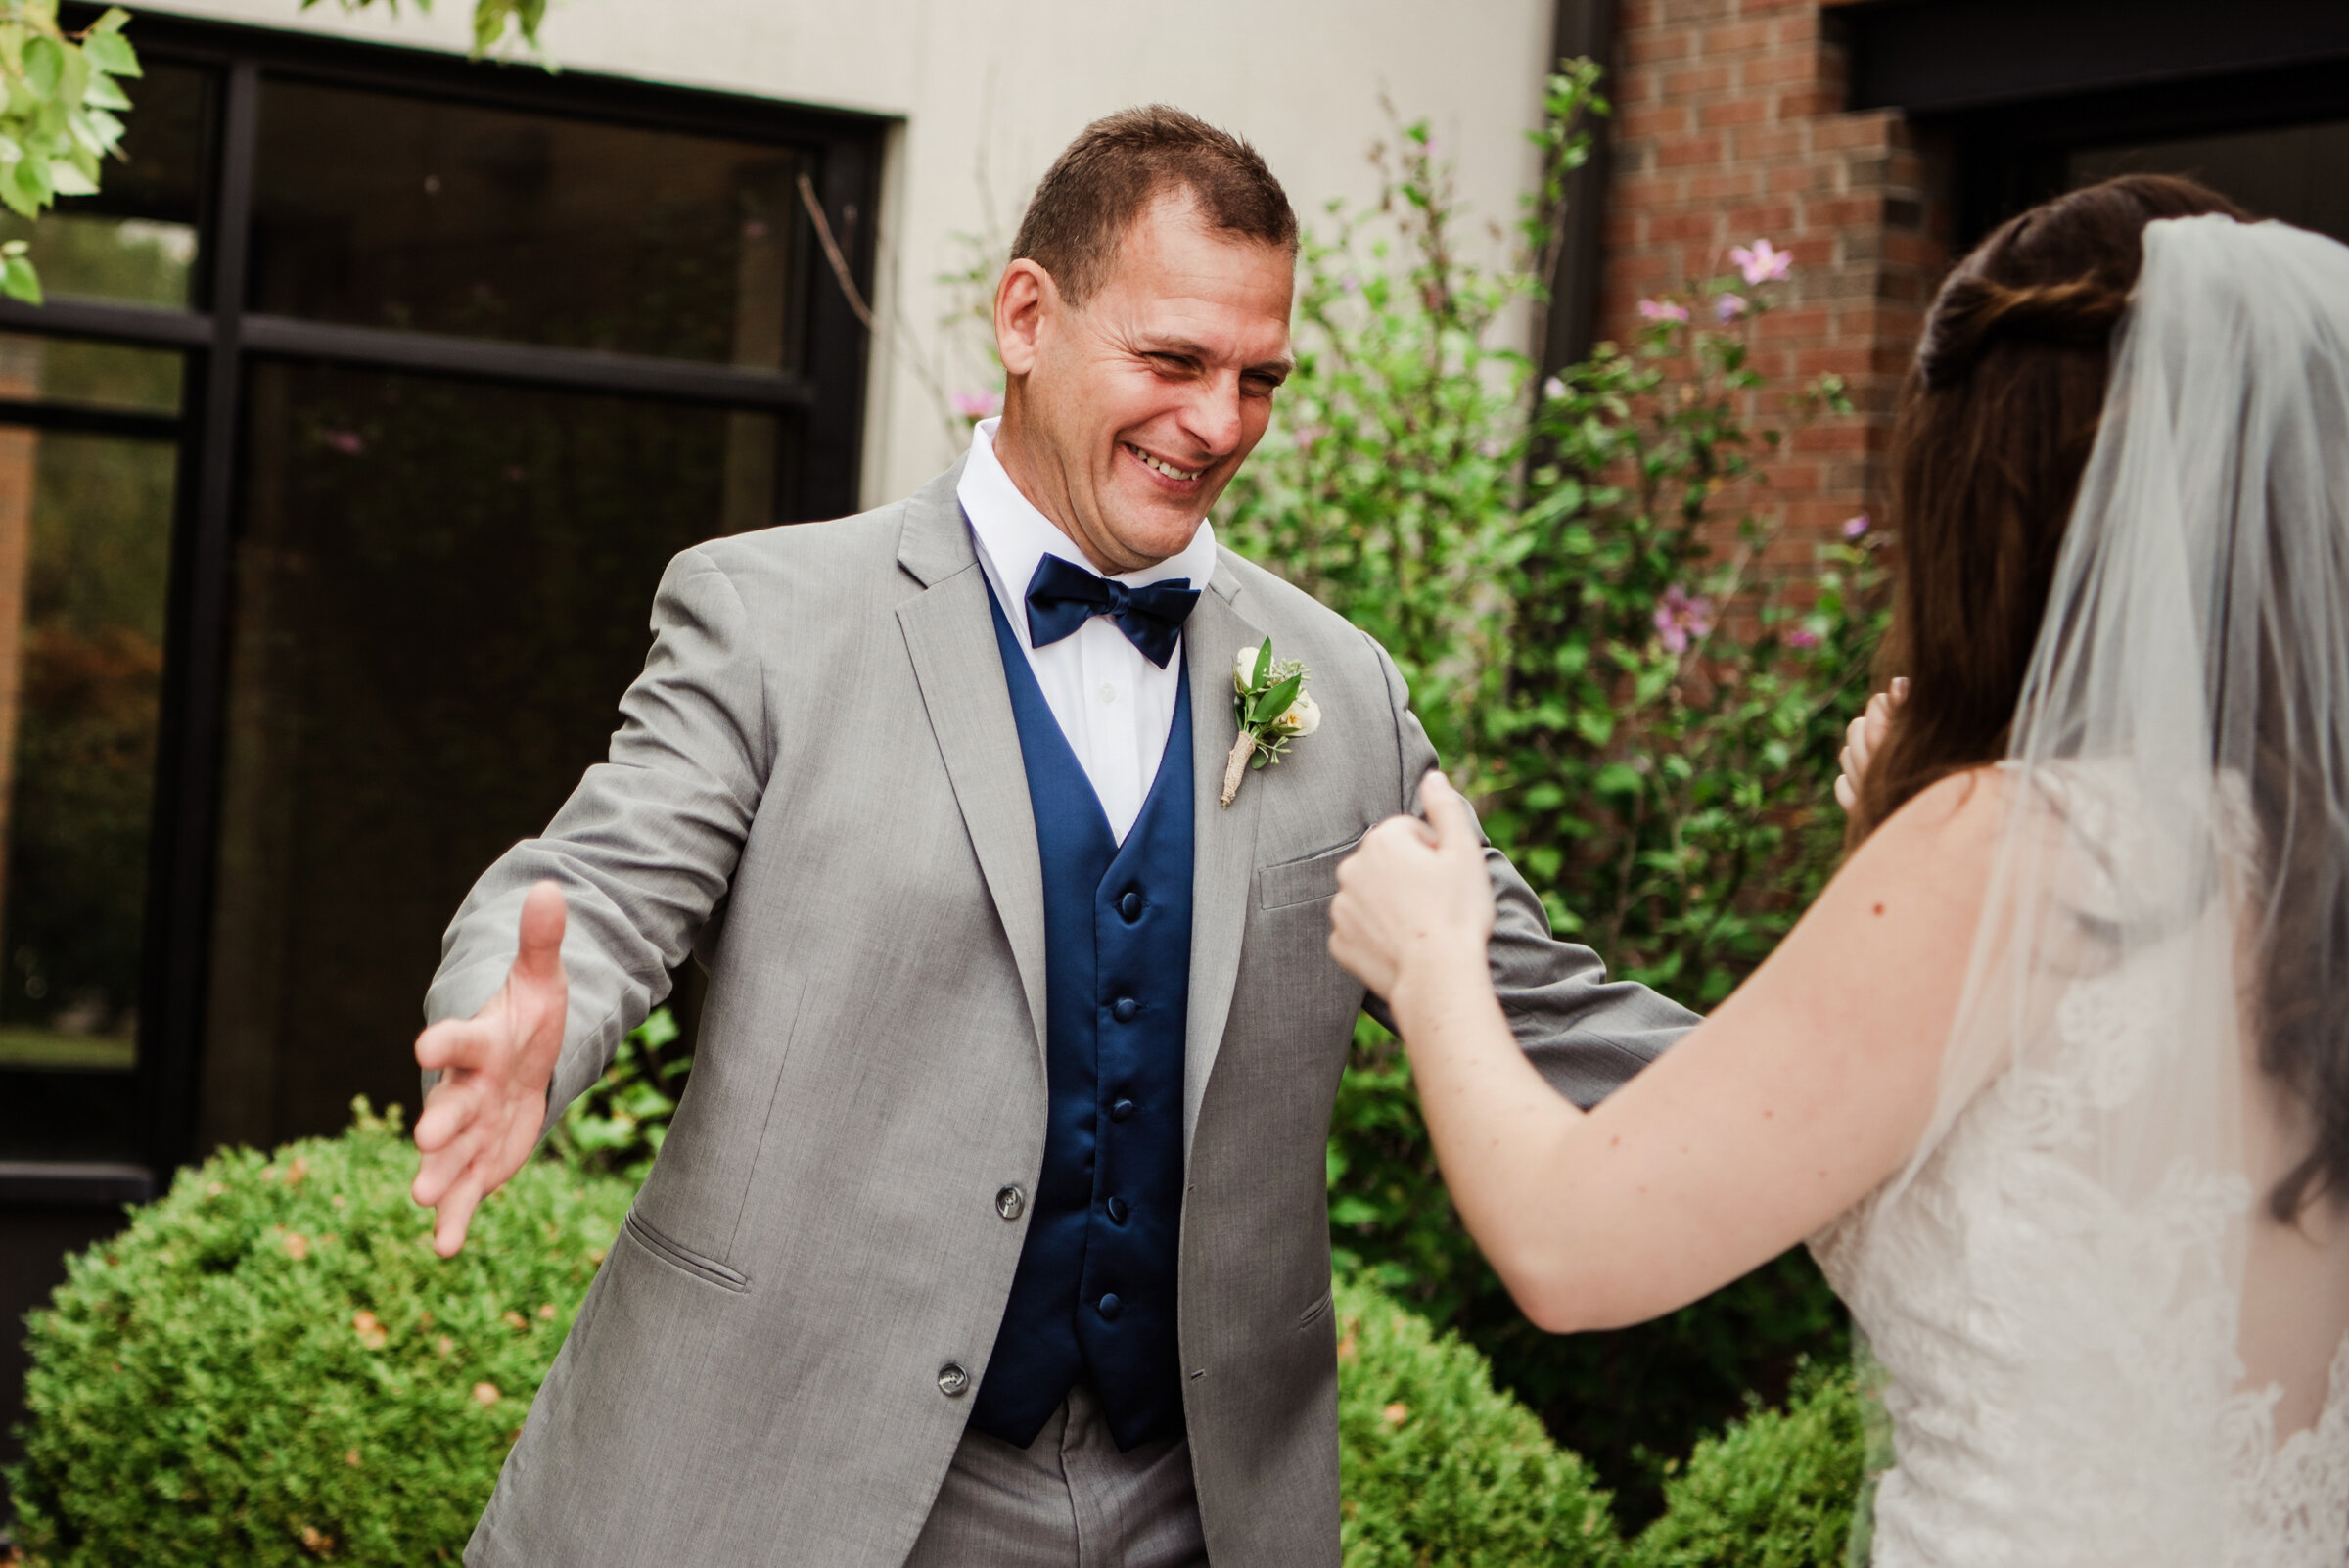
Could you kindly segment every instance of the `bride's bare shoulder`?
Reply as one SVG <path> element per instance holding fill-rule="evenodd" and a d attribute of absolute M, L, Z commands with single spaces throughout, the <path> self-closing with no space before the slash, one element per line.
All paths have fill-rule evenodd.
<path fill-rule="evenodd" d="M 1900 807 L 1855 851 L 1849 862 L 1856 865 L 1864 858 L 1958 858 L 1962 864 L 1982 860 L 2004 825 L 2010 819 L 2014 783 L 2007 769 L 1996 763 L 1957 771 L 1923 790 Z"/>

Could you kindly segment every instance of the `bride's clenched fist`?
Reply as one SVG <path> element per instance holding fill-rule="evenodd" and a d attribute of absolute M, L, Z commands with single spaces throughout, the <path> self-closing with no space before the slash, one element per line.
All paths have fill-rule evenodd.
<path fill-rule="evenodd" d="M 1421 804 L 1426 819 L 1398 815 L 1373 828 L 1338 870 L 1339 892 L 1332 906 L 1331 954 L 1372 992 L 1391 1002 L 1421 979 L 1451 968 L 1481 976 L 1486 972 L 1486 947 L 1495 922 L 1495 900 L 1480 836 L 1465 803 L 1438 770 L 1429 772 L 1421 785 Z"/>

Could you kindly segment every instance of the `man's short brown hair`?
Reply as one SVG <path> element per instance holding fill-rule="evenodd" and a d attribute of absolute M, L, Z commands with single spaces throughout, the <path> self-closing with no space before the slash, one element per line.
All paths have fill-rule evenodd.
<path fill-rule="evenodd" d="M 1039 183 L 1020 226 L 1011 256 L 1032 259 L 1051 275 L 1064 299 L 1081 305 L 1107 278 L 1128 230 L 1161 193 L 1174 187 L 1190 191 L 1202 218 L 1213 230 L 1296 253 L 1299 227 L 1287 198 L 1266 161 L 1247 142 L 1170 106 L 1152 105 L 1123 111 L 1089 124 L 1059 157 Z"/>

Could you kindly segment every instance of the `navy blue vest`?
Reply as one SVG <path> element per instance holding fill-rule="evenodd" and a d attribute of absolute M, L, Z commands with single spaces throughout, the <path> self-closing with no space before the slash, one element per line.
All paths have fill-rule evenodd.
<path fill-rule="evenodd" d="M 1183 1182 L 1182 1116 L 1193 870 L 1193 771 L 1188 682 L 1183 680 L 1158 776 L 1121 848 L 1000 608 L 990 604 L 1021 743 L 1040 853 L 1046 936 L 1047 1135 L 1028 1230 L 998 1336 L 972 1412 L 973 1427 L 1025 1449 L 1075 1384 L 1088 1382 L 1121 1450 L 1179 1431 L 1182 1422 L 1176 1287 Z"/>

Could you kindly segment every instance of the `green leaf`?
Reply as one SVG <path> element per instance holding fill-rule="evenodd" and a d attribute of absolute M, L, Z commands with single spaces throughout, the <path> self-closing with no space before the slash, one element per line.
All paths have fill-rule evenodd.
<path fill-rule="evenodd" d="M 66 65 L 66 48 L 48 36 L 35 36 L 25 45 L 23 59 L 24 69 L 23 81 L 36 100 L 46 100 L 54 95 L 62 79 Z"/>
<path fill-rule="evenodd" d="M 1250 684 L 1252 690 L 1261 691 L 1268 680 L 1272 665 L 1271 641 L 1267 636 L 1261 646 L 1251 677 Z"/>
<path fill-rule="evenodd" d="M 112 7 L 95 22 L 88 30 L 91 35 L 104 35 L 119 33 L 131 18 L 130 13 L 119 7 Z"/>
<path fill-rule="evenodd" d="M 37 305 L 44 303 L 43 291 L 34 265 L 23 254 L 13 254 L 0 259 L 0 294 L 30 304 Z"/>
<path fill-rule="evenodd" d="M 0 172 L 0 197 L 10 208 L 25 217 L 33 217 L 53 199 L 53 193 L 49 183 L 47 164 L 39 158 L 27 156 L 6 166 L 5 172 Z"/>
<path fill-rule="evenodd" d="M 95 69 L 114 76 L 139 77 L 144 73 L 133 45 L 118 31 L 93 32 L 82 43 L 82 52 Z"/>
<path fill-rule="evenodd" d="M 100 187 L 84 170 L 69 160 L 57 160 L 51 163 L 49 171 L 51 188 L 55 195 L 73 196 L 96 195 Z"/>
<path fill-rule="evenodd" d="M 128 111 L 133 107 L 131 101 L 112 76 L 94 70 L 82 96 L 82 104 L 89 109 L 103 111 Z"/>
<path fill-rule="evenodd" d="M 1293 705 L 1303 683 L 1303 676 L 1290 676 L 1274 685 L 1252 700 L 1250 707 L 1250 721 L 1252 725 L 1261 725 L 1278 718 Z"/>

